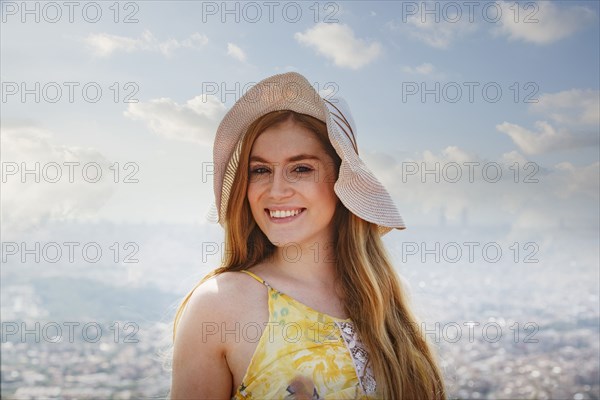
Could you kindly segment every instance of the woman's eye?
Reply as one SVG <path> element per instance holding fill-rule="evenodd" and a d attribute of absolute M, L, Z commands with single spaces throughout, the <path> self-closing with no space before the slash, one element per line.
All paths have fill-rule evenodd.
<path fill-rule="evenodd" d="M 263 167 L 256 167 L 252 169 L 251 169 L 250 173 L 253 174 L 260 175 L 269 172 L 267 168 Z"/>
<path fill-rule="evenodd" d="M 297 173 L 307 173 L 313 170 L 311 169 L 313 168 L 306 166 L 296 166 L 293 171 Z"/>

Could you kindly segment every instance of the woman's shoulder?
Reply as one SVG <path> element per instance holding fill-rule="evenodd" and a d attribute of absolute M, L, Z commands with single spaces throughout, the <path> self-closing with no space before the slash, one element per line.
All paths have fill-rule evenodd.
<path fill-rule="evenodd" d="M 187 307 L 192 310 L 192 314 L 205 317 L 214 317 L 220 321 L 237 320 L 244 312 L 248 312 L 248 306 L 261 304 L 266 295 L 265 286 L 258 282 L 248 274 L 236 271 L 230 271 L 217 274 L 208 279 L 195 288 L 190 297 Z"/>

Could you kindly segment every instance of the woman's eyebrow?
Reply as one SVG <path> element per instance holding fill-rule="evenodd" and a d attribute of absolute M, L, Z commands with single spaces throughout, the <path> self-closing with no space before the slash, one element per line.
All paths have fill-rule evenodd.
<path fill-rule="evenodd" d="M 314 155 L 306 154 L 297 154 L 299 155 L 292 156 L 285 160 L 285 162 L 293 162 L 303 160 L 315 160 L 320 161 L 322 160 L 318 157 Z M 263 158 L 259 156 L 251 156 L 249 161 L 251 162 L 255 162 L 270 163 L 270 162 Z"/>

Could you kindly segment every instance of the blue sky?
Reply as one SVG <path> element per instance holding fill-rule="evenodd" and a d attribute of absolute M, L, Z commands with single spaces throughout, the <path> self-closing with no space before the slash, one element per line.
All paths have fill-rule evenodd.
<path fill-rule="evenodd" d="M 358 142 L 367 163 L 389 188 L 408 225 L 436 223 L 443 213 L 448 223 L 459 223 L 466 209 L 472 222 L 483 224 L 509 223 L 516 229 L 568 221 L 575 225 L 598 227 L 599 47 L 599 2 L 458 2 L 368 2 L 364 1 L 275 3 L 272 23 L 264 2 L 227 4 L 235 13 L 222 15 L 222 3 L 139 1 L 119 4 L 119 22 L 111 2 L 79 3 L 69 23 L 68 9 L 59 3 L 61 18 L 52 23 L 57 11 L 35 2 L 26 3 L 40 14 L 23 14 L 21 2 L 2 2 L 2 162 L 100 162 L 105 177 L 99 182 L 20 183 L 18 174 L 7 176 L 3 200 L 4 231 L 25 231 L 46 220 L 201 223 L 213 198 L 211 176 L 202 176 L 202 164 L 211 162 L 211 145 L 219 120 L 247 85 L 276 73 L 292 70 L 302 73 L 321 90 L 332 89 L 348 101 L 358 126 Z M 468 172 L 463 162 L 497 163 L 503 167 L 503 179 L 493 184 L 482 179 L 481 167 L 475 168 L 475 182 L 445 183 L 401 174 L 406 165 L 460 164 L 463 175 Z M 111 183 L 109 165 L 119 161 L 124 175 L 126 162 L 136 163 L 138 184 Z M 103 91 L 97 103 L 88 102 L 80 89 L 91 82 Z M 40 103 L 31 94 L 21 101 L 21 85 L 32 88 L 40 81 Z M 440 98 L 407 93 L 408 88 L 437 88 Z M 53 88 L 42 94 L 44 85 L 54 82 L 63 89 L 62 98 L 52 104 Z M 486 100 L 482 87 L 501 88 L 497 103 Z M 529 171 L 540 181 L 527 185 L 521 181 Z M 69 103 L 66 82 L 74 82 L 74 101 Z M 223 91 L 205 91 L 217 87 L 235 91 L 224 97 Z M 96 23 L 86 21 L 94 18 L 96 7 L 103 12 Z M 520 171 L 517 184 L 512 180 L 516 162 Z M 452 103 L 457 88 L 462 89 L 462 98 Z M 469 87 L 474 87 L 473 102 L 469 101 Z M 128 93 L 137 103 L 123 102 Z M 125 15 L 138 21 L 123 24 Z M 255 23 L 255 9 L 263 13 Z M 115 103 L 115 81 L 120 92 Z M 472 22 L 468 4 L 474 4 Z M 494 22 L 498 9 L 503 17 Z"/>

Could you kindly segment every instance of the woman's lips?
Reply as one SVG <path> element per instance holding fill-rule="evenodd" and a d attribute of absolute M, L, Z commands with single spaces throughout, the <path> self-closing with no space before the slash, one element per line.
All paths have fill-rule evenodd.
<path fill-rule="evenodd" d="M 269 209 L 265 209 L 265 212 L 269 220 L 274 223 L 286 223 L 291 222 L 297 219 L 301 216 L 302 216 L 306 209 L 307 208 L 300 208 L 300 212 L 299 212 L 295 215 L 290 216 L 286 217 L 272 217 Z"/>

